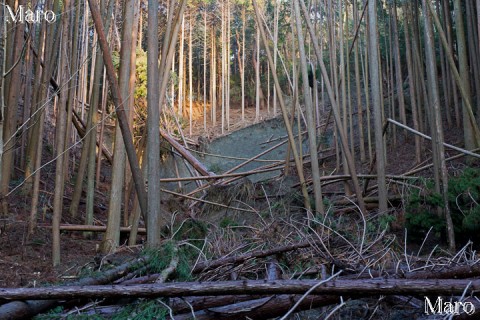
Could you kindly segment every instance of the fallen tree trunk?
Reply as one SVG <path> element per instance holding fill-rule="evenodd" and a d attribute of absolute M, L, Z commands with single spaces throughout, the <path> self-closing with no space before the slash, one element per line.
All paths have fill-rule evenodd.
<path fill-rule="evenodd" d="M 281 295 L 270 297 L 247 301 L 215 308 L 208 308 L 195 313 L 195 320 L 222 319 L 226 320 L 241 319 L 254 319 L 259 320 L 264 319 L 268 319 L 284 315 L 301 297 L 300 295 Z M 299 311 L 311 309 L 333 304 L 339 303 L 340 299 L 336 296 L 309 296 L 302 300 L 295 310 Z M 192 312 L 174 316 L 174 320 L 183 320 L 192 319 Z"/>
<path fill-rule="evenodd" d="M 101 232 L 105 232 L 107 227 L 106 226 L 94 225 L 70 225 L 62 224 L 64 225 L 60 225 L 60 231 L 76 231 Z M 132 227 L 120 227 L 120 232 L 123 233 L 127 233 L 131 232 Z M 142 234 L 146 234 L 146 229 L 144 228 L 138 228 L 138 233 Z M 47 225 L 40 225 L 37 227 L 44 228 L 51 228 L 51 226 Z"/>
<path fill-rule="evenodd" d="M 37 314 L 45 311 L 59 304 L 58 300 L 26 300 L 30 298 L 20 299 L 25 301 L 15 301 L 4 304 L 0 306 L 0 319 L 23 319 L 30 318 Z M 99 285 L 109 283 L 123 276 L 135 268 L 138 268 L 139 264 L 143 264 L 147 261 L 143 258 L 140 258 L 117 267 L 111 270 L 106 271 L 101 275 L 97 277 L 85 278 L 73 283 L 73 285 L 80 286 L 87 286 L 96 284 Z"/>
<path fill-rule="evenodd" d="M 77 132 L 82 140 L 85 136 L 86 126 L 81 119 L 77 112 L 73 111 L 72 123 L 73 123 L 77 131 Z M 101 147 L 102 152 L 107 160 L 110 164 L 113 164 L 113 157 L 109 152 L 106 147 L 102 144 Z M 96 139 L 96 144 L 100 149 L 100 141 Z"/>
<path fill-rule="evenodd" d="M 172 147 L 178 151 L 186 161 L 187 161 L 200 173 L 205 176 L 212 176 L 212 173 L 208 171 L 208 169 L 199 161 L 187 150 L 179 143 L 166 132 L 160 129 L 160 133 L 163 138 L 168 141 Z"/>
<path fill-rule="evenodd" d="M 303 294 L 316 285 L 311 295 L 360 295 L 364 296 L 373 295 L 461 295 L 466 291 L 467 296 L 480 289 L 480 280 L 435 279 L 424 280 L 389 279 L 375 280 L 365 279 L 363 280 L 334 280 L 320 284 L 318 280 L 284 280 L 266 281 L 258 280 L 206 282 L 194 282 L 136 285 L 129 286 L 119 285 L 87 285 L 35 288 L 0 288 L 0 300 L 53 299 L 100 298 L 141 297 L 147 298 L 170 297 L 216 295 L 235 295 L 256 294 L 261 295 L 284 294 Z"/>
<path fill-rule="evenodd" d="M 168 305 L 176 314 L 189 313 L 191 317 L 191 310 L 200 310 L 213 308 L 228 305 L 235 304 L 241 302 L 258 299 L 265 298 L 265 296 L 249 295 L 239 295 L 235 296 L 200 296 L 177 298 L 173 298 L 169 300 Z M 175 320 L 178 318 L 175 316 Z"/>

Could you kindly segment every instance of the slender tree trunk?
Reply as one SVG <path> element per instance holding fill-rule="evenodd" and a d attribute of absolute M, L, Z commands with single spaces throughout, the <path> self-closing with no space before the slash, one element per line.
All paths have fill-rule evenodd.
<path fill-rule="evenodd" d="M 258 122 L 260 117 L 260 92 L 261 88 L 260 79 L 260 33 L 259 29 L 257 29 L 256 36 L 256 48 L 255 52 L 256 56 L 255 68 L 255 72 L 256 98 L 256 105 L 255 103 L 256 108 L 255 117 L 255 121 Z"/>
<path fill-rule="evenodd" d="M 4 94 L 5 92 L 5 77 L 3 76 L 5 71 L 6 49 L 5 44 L 6 40 L 5 27 L 3 24 L 0 27 L 0 73 L 3 77 L 0 77 L 0 181 L 3 181 L 4 177 L 1 169 L 3 165 L 4 145 L 4 138 L 3 134 L 4 126 L 5 104 Z M 3 0 L 0 9 L 0 21 L 4 21 L 5 17 L 5 6 Z M 2 225 L 0 228 L 4 229 Z M 0 216 L 4 214 L 3 212 Z"/>
<path fill-rule="evenodd" d="M 194 19 L 193 18 L 193 14 L 191 11 L 190 15 L 189 28 L 189 59 L 188 57 L 189 63 L 189 134 L 192 135 L 193 123 L 193 47 L 192 32 Z"/>
<path fill-rule="evenodd" d="M 366 162 L 365 141 L 363 123 L 363 109 L 361 89 L 361 79 L 359 61 L 359 41 L 357 40 L 354 44 L 354 62 L 355 78 L 356 94 L 357 110 L 358 124 L 359 140 L 359 144 L 360 158 L 361 162 Z M 353 12 L 354 20 L 354 24 L 356 27 L 359 23 L 358 12 L 358 2 L 353 0 L 353 6 L 354 14 Z"/>
<path fill-rule="evenodd" d="M 464 136 L 465 148 L 468 150 L 472 150 L 478 147 L 480 142 L 474 138 L 474 130 L 471 122 L 470 121 L 465 99 L 471 100 L 471 85 L 469 68 L 468 64 L 467 49 L 462 9 L 461 0 L 454 0 L 455 19 L 456 25 L 457 43 L 460 74 L 462 75 L 462 84 L 465 90 L 466 96 L 462 102 L 463 125 L 464 131 Z"/>
<path fill-rule="evenodd" d="M 274 82 L 278 92 L 278 96 L 279 102 L 282 112 L 283 118 L 286 128 L 288 136 L 289 142 L 295 162 L 296 167 L 299 178 L 304 199 L 304 204 L 307 211 L 311 211 L 311 206 L 309 201 L 309 197 L 305 182 L 305 179 L 303 171 L 303 165 L 300 157 L 296 147 L 291 125 L 288 118 L 288 114 L 283 98 L 282 92 L 276 71 L 272 68 L 273 74 L 272 74 Z M 255 20 L 263 41 L 267 55 L 268 63 L 273 67 L 273 59 L 269 48 L 267 39 L 261 19 L 259 10 L 255 0 L 252 0 L 255 12 Z"/>
<path fill-rule="evenodd" d="M 393 44 L 394 50 L 393 54 L 395 63 L 395 83 L 396 81 L 398 103 L 400 114 L 400 119 L 403 124 L 406 124 L 406 117 L 404 97 L 403 83 L 402 66 L 400 52 L 399 35 L 397 21 L 398 21 L 396 0 L 393 3 L 392 11 L 393 11 L 392 23 L 393 33 Z"/>
<path fill-rule="evenodd" d="M 25 23 L 9 23 L 2 21 L 1 23 L 6 25 L 7 35 L 5 72 L 9 72 L 5 77 L 6 93 L 5 102 L 3 130 L 3 136 L 5 140 L 4 151 L 2 155 L 2 166 L 0 169 L 2 171 L 0 185 L 0 192 L 2 207 L 0 216 L 7 216 L 9 211 L 8 206 L 8 199 L 3 197 L 8 194 L 11 177 L 13 172 L 15 150 L 14 146 L 16 140 L 13 136 L 15 132 L 17 124 L 17 112 L 21 81 L 21 75 L 23 66 L 22 61 L 22 53 L 24 45 L 24 37 Z M 26 0 L 18 0 L 17 6 L 26 6 Z"/>
<path fill-rule="evenodd" d="M 128 157 L 137 194 L 142 212 L 144 215 L 147 211 L 147 198 L 144 181 L 135 150 L 128 124 L 128 119 L 124 109 L 123 102 L 114 69 L 110 50 L 108 46 L 104 31 L 103 25 L 98 7 L 95 1 L 91 0 L 88 0 L 95 26 L 99 35 L 99 40 L 103 55 L 109 81 L 111 85 L 111 90 L 113 98 L 114 104 L 116 108 L 125 147 Z"/>
<path fill-rule="evenodd" d="M 206 133 L 207 127 L 207 10 L 205 6 L 204 11 L 204 36 L 203 57 L 203 62 L 204 60 L 203 69 L 203 102 L 203 120 L 204 130 Z"/>
<path fill-rule="evenodd" d="M 54 63 L 49 59 L 45 59 L 45 57 L 51 57 L 58 48 L 59 41 L 54 42 L 53 36 L 49 36 L 55 34 L 55 25 L 45 24 L 41 33 L 39 42 L 40 52 L 44 52 L 44 68 L 39 74 L 40 77 L 36 85 L 37 90 L 35 96 L 34 114 L 32 114 L 34 124 L 29 133 L 29 144 L 27 152 L 27 158 L 25 168 L 25 178 L 27 183 L 25 189 L 28 193 L 31 189 L 32 197 L 29 228 L 30 234 L 35 229 L 40 185 L 41 163 L 43 147 L 43 137 L 45 118 L 45 109 L 40 107 L 47 101 L 48 91 L 48 86 L 53 70 Z M 53 5 L 53 1 L 48 1 L 45 5 L 46 10 L 51 10 Z M 42 63 L 37 63 L 39 70 Z M 39 54 L 39 60 L 43 56 Z M 31 178 L 33 175 L 33 185 Z"/>
<path fill-rule="evenodd" d="M 246 5 L 245 3 L 242 7 L 242 54 L 241 75 L 241 80 L 242 102 L 242 121 L 246 120 L 245 119 L 245 47 L 246 39 L 245 35 L 246 25 Z"/>
<path fill-rule="evenodd" d="M 126 153 L 123 134 L 123 130 L 121 130 L 119 121 L 117 121 L 115 136 L 114 160 L 112 168 L 112 178 L 111 187 L 108 210 L 108 217 L 107 228 L 101 250 L 104 253 L 109 253 L 116 249 L 119 243 L 120 238 L 121 210 L 122 197 L 125 180 L 125 173 Z M 122 33 L 122 45 L 120 53 L 120 66 L 118 83 L 120 88 L 120 94 L 123 99 L 121 109 L 122 107 L 127 115 L 131 106 L 129 97 L 133 90 L 130 86 L 130 78 L 135 76 L 131 73 L 132 67 L 132 51 L 134 51 L 133 34 L 132 30 L 136 29 L 134 20 L 135 12 L 135 0 L 125 0 L 124 5 L 124 23 Z"/>
<path fill-rule="evenodd" d="M 60 92 L 56 125 L 57 128 L 55 141 L 56 147 L 56 159 L 55 182 L 52 227 L 52 261 L 54 266 L 59 265 L 61 260 L 60 245 L 60 225 L 63 207 L 64 179 L 65 160 L 66 122 L 67 119 L 66 108 L 68 93 L 65 86 Z M 70 0 L 63 0 L 63 6 L 64 14 L 62 17 L 61 37 L 62 41 L 59 68 L 61 83 L 67 83 L 69 76 L 67 65 L 68 61 L 68 34 L 70 10 L 71 9 Z"/>
<path fill-rule="evenodd" d="M 382 102 L 380 74 L 381 66 L 380 56 L 378 56 L 377 11 L 377 5 L 376 1 L 369 1 L 368 5 L 369 35 L 369 62 L 371 81 L 371 88 L 373 104 L 374 116 L 375 143 L 378 183 L 379 207 L 379 212 L 386 212 L 388 208 L 387 203 L 387 192 L 385 166 L 385 152 L 383 134 Z"/>
<path fill-rule="evenodd" d="M 317 60 L 320 64 L 322 75 L 325 82 L 332 107 L 332 112 L 336 122 L 342 148 L 349 168 L 358 202 L 358 205 L 361 212 L 366 212 L 365 204 L 363 199 L 362 190 L 361 190 L 357 175 L 354 161 L 349 149 L 345 130 L 341 124 L 339 110 L 332 86 L 323 60 L 320 55 L 320 50 L 317 39 L 315 35 L 313 27 L 309 19 L 304 19 L 307 25 L 317 58 Z M 300 3 L 304 17 L 308 17 L 309 16 L 303 0 L 300 0 Z"/>
<path fill-rule="evenodd" d="M 278 35 L 279 29 L 278 31 L 279 19 L 279 12 L 281 4 L 281 2 L 277 1 L 275 1 L 274 21 L 274 25 L 273 44 L 274 53 L 273 57 L 274 63 L 274 68 L 276 69 L 277 64 L 278 46 Z M 273 88 L 273 113 L 275 117 L 277 113 L 277 92 L 275 86 Z"/>
<path fill-rule="evenodd" d="M 148 24 L 150 32 L 147 42 L 148 49 L 147 66 L 147 102 L 148 106 L 147 131 L 147 138 L 148 176 L 148 191 L 147 232 L 147 243 L 149 247 L 155 247 L 160 245 L 160 170 L 156 167 L 160 165 L 160 138 L 159 127 L 160 111 L 158 91 L 159 72 L 158 65 L 158 1 L 154 0 L 148 0 Z M 191 41 L 190 43 L 190 51 L 191 49 Z"/>
<path fill-rule="evenodd" d="M 412 110 L 412 114 L 413 126 L 415 130 L 419 131 L 418 116 L 418 110 L 415 87 L 415 74 L 414 74 L 412 57 L 410 41 L 410 29 L 409 25 L 408 12 L 407 15 L 405 30 L 404 29 L 405 39 L 405 47 L 408 76 L 409 85 L 410 103 Z M 416 162 L 418 165 L 421 161 L 421 141 L 419 136 L 415 135 L 415 156 Z"/>
<path fill-rule="evenodd" d="M 86 225 L 92 225 L 94 220 L 94 209 L 96 156 L 97 135 L 98 125 L 98 106 L 103 99 L 102 94 L 107 83 L 105 77 L 102 81 L 102 75 L 104 75 L 104 59 L 99 55 L 95 60 L 100 62 L 96 70 L 98 78 L 93 88 L 92 99 L 90 102 L 91 122 L 91 126 L 92 130 L 90 134 L 90 142 L 88 148 L 87 181 L 86 204 L 86 216 L 85 221 Z M 109 0 L 107 9 L 107 1 L 103 0 L 101 3 L 101 9 L 105 14 L 104 18 L 105 30 L 107 33 L 110 28 L 114 2 L 115 1 Z M 97 158 L 100 160 L 102 155 L 101 150 L 102 146 L 100 141 Z M 107 221 L 107 231 L 109 230 Z M 103 90 L 101 84 L 103 81 Z M 91 234 L 86 233 L 89 237 Z"/>
<path fill-rule="evenodd" d="M 179 72 L 178 95 L 178 115 L 183 118 L 183 113 L 184 91 L 184 76 L 185 72 L 184 59 L 184 53 L 185 31 L 185 18 L 183 15 L 182 19 L 181 34 L 179 49 Z"/>
<path fill-rule="evenodd" d="M 309 86 L 308 72 L 307 65 L 304 42 L 302 25 L 301 24 L 301 18 L 298 0 L 294 0 L 294 5 L 297 34 L 300 56 L 300 66 L 302 74 L 302 79 L 304 94 L 305 105 L 307 121 L 307 129 L 309 141 L 310 157 L 311 161 L 312 177 L 314 189 L 315 210 L 323 216 L 325 213 L 323 203 L 321 188 L 317 148 L 316 135 L 316 127 L 315 125 L 312 99 Z"/>
<path fill-rule="evenodd" d="M 216 50 L 216 31 L 214 26 L 212 26 L 211 31 L 211 47 L 212 45 L 211 54 L 211 69 L 210 73 L 211 77 L 211 112 L 212 126 L 215 127 L 217 118 L 216 113 L 217 94 L 216 89 L 217 91 L 216 68 L 217 63 Z"/>
<path fill-rule="evenodd" d="M 230 86 L 231 74 L 231 65 L 230 61 L 231 53 L 231 9 L 230 0 L 227 0 L 227 21 L 226 50 L 226 88 L 226 113 L 227 131 L 230 130 L 230 92 L 231 84 Z"/>
<path fill-rule="evenodd" d="M 472 40 L 478 38 L 476 31 L 475 21 L 474 6 L 473 1 L 465 1 L 466 13 L 466 18 L 467 39 L 471 39 L 468 42 L 468 46 L 470 65 L 470 69 L 473 80 L 472 87 L 474 90 L 474 92 L 480 92 L 480 80 L 479 53 L 479 44 Z M 480 112 L 480 105 L 478 105 L 476 112 Z"/>
<path fill-rule="evenodd" d="M 423 9 L 425 20 L 425 47 L 427 70 L 428 68 L 427 76 L 429 88 L 429 96 L 431 107 L 431 121 L 433 152 L 438 154 L 433 156 L 438 160 L 436 167 L 434 161 L 434 168 L 438 173 L 442 185 L 437 188 L 441 190 L 443 198 L 444 210 L 444 214 L 446 221 L 449 248 L 452 253 L 455 252 L 455 241 L 454 228 L 449 208 L 448 189 L 448 175 L 446 166 L 443 142 L 443 127 L 440 106 L 440 100 L 437 79 L 438 79 L 434 46 L 434 38 L 431 13 L 427 6 L 426 0 L 422 0 L 423 4 Z"/>

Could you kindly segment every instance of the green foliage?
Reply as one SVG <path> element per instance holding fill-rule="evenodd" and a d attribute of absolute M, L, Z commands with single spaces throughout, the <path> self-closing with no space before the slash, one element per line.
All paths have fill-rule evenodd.
<path fill-rule="evenodd" d="M 158 249 L 146 249 L 143 254 L 148 257 L 148 267 L 152 273 L 159 273 L 163 271 L 170 263 L 174 254 L 179 255 L 179 262 L 175 274 L 175 279 L 183 281 L 191 280 L 190 269 L 191 271 L 190 262 L 192 255 L 191 248 L 184 246 L 180 247 L 176 253 L 174 249 L 176 245 L 174 241 L 167 241 Z"/>
<path fill-rule="evenodd" d="M 136 320 L 165 319 L 168 314 L 167 310 L 163 304 L 157 300 L 139 300 L 137 303 L 131 304 L 126 307 L 122 309 L 122 311 L 115 315 L 112 319 L 115 320 L 133 319 Z"/>
<path fill-rule="evenodd" d="M 467 168 L 462 174 L 449 180 L 448 191 L 448 202 L 454 226 L 455 233 L 458 237 L 465 238 L 473 237 L 480 229 L 480 207 L 478 204 L 480 201 L 480 169 Z M 433 183 L 431 180 L 423 183 L 422 189 L 414 192 L 409 195 L 408 202 L 406 208 L 406 226 L 409 230 L 409 234 L 416 235 L 425 234 L 430 228 L 437 234 L 443 234 L 446 227 L 445 219 L 437 214 L 438 208 L 444 208 L 444 204 L 441 195 L 433 191 Z"/>
<path fill-rule="evenodd" d="M 229 217 L 225 217 L 220 221 L 220 225 L 218 225 L 222 228 L 226 228 L 236 226 L 238 226 L 238 223 L 231 218 Z"/>
<path fill-rule="evenodd" d="M 56 307 L 43 314 L 39 314 L 32 319 L 37 320 L 58 319 L 60 319 L 62 318 L 62 313 L 64 312 L 64 308 L 61 306 L 57 306 L 59 307 Z"/>
<path fill-rule="evenodd" d="M 147 95 L 147 53 L 140 48 L 136 48 L 136 74 L 135 91 L 134 96 L 137 105 L 138 100 L 146 99 Z M 115 68 L 118 71 L 120 67 L 120 53 L 117 51 L 112 51 L 112 61 Z"/>
<path fill-rule="evenodd" d="M 147 53 L 140 48 L 138 48 L 136 52 L 136 76 L 135 91 L 134 96 L 135 94 L 135 100 L 140 99 L 146 99 L 147 95 Z"/>

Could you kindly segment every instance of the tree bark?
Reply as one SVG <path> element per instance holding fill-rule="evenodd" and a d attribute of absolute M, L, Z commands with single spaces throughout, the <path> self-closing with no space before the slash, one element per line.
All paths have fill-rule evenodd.
<path fill-rule="evenodd" d="M 296 27 L 300 56 L 300 65 L 302 76 L 302 81 L 304 93 L 305 110 L 307 121 L 307 127 L 310 153 L 314 195 L 315 206 L 315 210 L 323 216 L 325 213 L 322 196 L 320 178 L 320 172 L 318 158 L 316 134 L 317 132 L 314 117 L 314 108 L 311 94 L 309 86 L 309 80 L 305 50 L 302 25 L 300 20 L 301 18 L 298 0 L 294 0 L 294 4 Z"/>
<path fill-rule="evenodd" d="M 60 91 L 60 96 L 58 106 L 58 111 L 56 123 L 56 135 L 55 139 L 56 155 L 55 183 L 52 224 L 52 262 L 54 266 L 59 265 L 61 260 L 60 243 L 60 232 L 59 227 L 61 220 L 63 208 L 63 198 L 65 177 L 64 172 L 65 167 L 64 163 L 65 159 L 66 127 L 66 122 L 67 118 L 66 109 L 68 90 L 64 89 Z M 70 76 L 67 66 L 68 57 L 67 52 L 69 20 L 69 14 L 65 14 L 62 19 L 61 37 L 62 41 L 59 67 L 62 83 L 67 82 Z M 65 12 L 69 12 L 71 8 L 70 4 L 70 0 L 65 0 L 63 3 Z"/>
<path fill-rule="evenodd" d="M 219 307 L 211 307 L 195 312 L 195 320 L 207 320 L 217 318 L 232 320 L 235 319 L 254 319 L 258 320 L 275 318 L 283 315 L 291 309 L 302 297 L 301 295 L 280 295 L 276 296 L 262 298 L 240 302 L 228 305 L 224 305 Z M 339 297 L 333 296 L 308 296 L 301 301 L 295 308 L 295 312 L 317 308 L 324 306 L 340 303 Z M 175 315 L 174 320 L 186 320 L 192 318 L 192 313 Z"/>
<path fill-rule="evenodd" d="M 463 99 L 462 103 L 463 119 L 464 136 L 465 148 L 470 150 L 479 146 L 480 142 L 476 137 L 467 106 L 466 105 L 471 99 L 471 88 L 470 73 L 468 64 L 467 49 L 467 44 L 465 34 L 463 15 L 462 10 L 462 5 L 460 0 L 454 0 L 453 2 L 454 6 L 457 38 L 457 44 L 458 50 L 457 50 L 460 74 L 462 75 L 462 85 L 466 95 Z"/>
<path fill-rule="evenodd" d="M 387 189 L 385 177 L 385 149 L 382 131 L 383 123 L 382 125 L 383 120 L 381 85 L 380 77 L 381 65 L 380 57 L 378 56 L 377 11 L 377 1 L 369 1 L 368 7 L 369 29 L 368 27 L 369 37 L 369 63 L 371 79 L 371 87 L 373 104 L 374 116 L 375 145 L 378 181 L 379 209 L 380 212 L 386 212 L 388 208 L 387 199 Z"/>
<path fill-rule="evenodd" d="M 299 178 L 301 185 L 302 193 L 304 200 L 305 209 L 309 211 L 311 210 L 311 205 L 310 205 L 308 192 L 306 188 L 304 175 L 303 170 L 303 165 L 300 158 L 298 153 L 289 119 L 287 110 L 283 99 L 283 95 L 276 71 L 273 67 L 273 60 L 264 29 L 262 20 L 255 0 L 252 0 L 253 5 L 255 10 L 255 17 L 258 28 L 264 44 L 265 48 L 267 54 L 268 62 L 272 68 L 272 74 L 275 86 L 277 90 L 278 97 L 280 106 L 282 111 L 283 118 L 286 128 L 288 135 L 289 142 L 295 162 L 296 167 Z"/>
<path fill-rule="evenodd" d="M 55 287 L 19 288 L 0 288 L 0 299 L 9 300 L 15 299 L 20 300 L 36 299 L 41 300 L 86 298 L 105 298 L 140 297 L 147 298 L 216 295 L 234 295 L 257 294 L 261 295 L 284 294 L 302 294 L 316 286 L 311 292 L 312 295 L 360 295 L 364 296 L 385 295 L 461 295 L 465 292 L 469 296 L 480 289 L 480 280 L 464 279 L 459 280 L 451 279 L 406 280 L 402 279 L 362 279 L 360 280 L 333 280 L 325 282 L 319 285 L 320 280 L 254 280 L 232 281 L 167 283 L 161 284 L 146 284 L 126 286 L 122 285 L 82 285 Z"/>
<path fill-rule="evenodd" d="M 307 25 L 314 48 L 315 53 L 319 62 L 323 78 L 325 82 L 332 107 L 332 109 L 339 134 L 342 147 L 349 168 L 357 198 L 359 207 L 362 212 L 366 212 L 365 205 L 363 199 L 362 191 L 360 187 L 356 171 L 356 169 L 351 152 L 349 150 L 345 129 L 341 124 L 341 120 L 339 110 L 330 80 L 324 63 L 321 57 L 317 39 L 310 21 L 308 18 L 305 21 Z M 309 17 L 303 0 L 300 0 L 301 7 L 304 17 Z"/>
<path fill-rule="evenodd" d="M 160 111 L 158 91 L 158 81 L 159 77 L 158 60 L 159 51 L 158 44 L 158 1 L 154 0 L 148 0 L 148 25 L 150 32 L 147 43 L 147 49 L 148 53 L 147 60 L 147 101 L 148 107 L 147 130 L 148 183 L 147 232 L 147 245 L 152 248 L 157 247 L 160 243 L 160 170 L 156 167 L 160 165 L 160 136 L 159 131 L 160 121 Z"/>
<path fill-rule="evenodd" d="M 106 66 L 107 74 L 111 87 L 112 94 L 122 134 L 130 164 L 134 182 L 141 209 L 143 213 L 147 213 L 147 194 L 145 189 L 145 185 L 133 142 L 128 123 L 128 119 L 123 104 L 124 100 L 122 99 L 117 79 L 115 75 L 115 70 L 113 65 L 111 53 L 105 36 L 104 29 L 98 6 L 94 0 L 88 0 L 94 23 L 98 33 L 99 42 L 102 50 Z"/>
<path fill-rule="evenodd" d="M 0 315 L 2 319 L 9 319 L 9 320 L 30 318 L 59 304 L 62 301 L 52 300 L 26 300 L 24 301 L 14 301 L 0 305 Z M 130 262 L 128 262 L 106 272 L 99 276 L 82 279 L 76 282 L 72 283 L 72 285 L 100 285 L 110 283 L 124 276 L 133 270 L 138 268 L 140 263 L 145 265 L 146 261 L 143 257 Z"/>
<path fill-rule="evenodd" d="M 121 224 L 121 202 L 125 180 L 126 145 L 124 142 L 125 138 L 125 134 L 121 128 L 120 117 L 118 117 L 115 132 L 115 139 L 114 162 L 112 166 L 112 175 L 111 190 L 109 199 L 107 228 L 101 248 L 101 251 L 105 254 L 111 253 L 119 245 L 120 235 L 119 229 Z M 135 11 L 135 1 L 129 0 L 124 1 L 124 24 L 122 34 L 122 45 L 120 53 L 120 64 L 118 82 L 121 97 L 127 97 L 121 103 L 127 119 L 128 135 L 131 138 L 130 119 L 130 108 L 134 107 L 130 102 L 129 96 L 133 93 L 134 88 L 130 84 L 130 79 L 135 76 L 131 69 L 135 63 L 132 55 L 135 50 L 132 30 L 136 30 L 134 21 Z M 109 84 L 112 86 L 111 79 Z M 140 195 L 137 190 L 137 194 Z"/>
<path fill-rule="evenodd" d="M 429 88 L 429 94 L 431 110 L 431 124 L 433 151 L 433 156 L 437 161 L 437 165 L 433 167 L 436 172 L 436 184 L 442 184 L 435 187 L 442 194 L 444 207 L 443 211 L 446 222 L 449 249 L 452 253 L 456 251 L 455 244 L 455 240 L 454 227 L 449 207 L 448 182 L 448 174 L 446 166 L 444 147 L 444 141 L 443 126 L 440 108 L 440 98 L 438 90 L 438 78 L 436 65 L 433 28 L 431 12 L 428 7 L 427 0 L 423 0 L 423 8 L 425 19 L 425 41 L 426 63 L 428 71 L 427 76 Z"/>
<path fill-rule="evenodd" d="M 9 23 L 2 21 L 2 26 L 7 32 L 5 66 L 5 70 L 8 74 L 2 74 L 2 79 L 5 78 L 4 82 L 6 95 L 5 97 L 3 131 L 3 138 L 6 140 L 0 168 L 1 171 L 0 190 L 1 201 L 0 216 L 8 217 L 8 206 L 8 200 L 2 197 L 8 194 L 14 163 L 14 155 L 15 139 L 11 139 L 15 132 L 17 124 L 17 114 L 19 95 L 20 95 L 21 75 L 23 67 L 22 58 L 25 25 L 24 23 Z M 25 6 L 27 0 L 18 0 L 18 6 Z"/>

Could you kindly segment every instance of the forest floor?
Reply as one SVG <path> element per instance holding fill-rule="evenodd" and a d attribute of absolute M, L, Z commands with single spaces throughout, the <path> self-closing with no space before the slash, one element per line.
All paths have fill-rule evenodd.
<path fill-rule="evenodd" d="M 51 263 L 51 233 L 49 228 L 52 212 L 53 189 L 54 166 L 50 165 L 43 169 L 41 207 L 38 221 L 40 226 L 32 236 L 27 234 L 30 205 L 28 195 L 17 192 L 10 197 L 10 208 L 12 213 L 7 220 L 1 221 L 0 248 L 0 287 L 30 287 L 71 281 L 111 264 L 116 265 L 137 256 L 143 247 L 141 237 L 136 247 L 121 246 L 114 255 L 102 256 L 97 253 L 97 248 L 101 240 L 102 233 L 95 233 L 86 238 L 82 232 L 61 232 L 62 264 L 54 269 Z M 280 241 L 279 235 L 292 228 L 268 219 L 278 209 L 281 219 L 299 218 L 302 204 L 297 198 L 299 190 L 295 190 L 296 178 L 286 178 L 278 174 L 273 177 L 254 183 L 246 193 L 251 197 L 248 205 L 256 206 L 259 212 L 270 212 L 266 215 L 239 213 L 230 213 L 226 210 L 213 210 L 208 206 L 199 206 L 194 219 L 204 220 L 208 224 L 222 224 L 226 226 L 248 225 L 255 230 L 256 241 L 273 244 Z M 261 123 L 255 123 L 255 108 L 247 108 L 245 120 L 241 121 L 241 111 L 235 107 L 231 112 L 231 131 L 223 131 L 218 127 L 204 132 L 202 118 L 195 122 L 192 135 L 188 135 L 188 127 L 183 131 L 191 141 L 197 141 L 200 136 L 206 137 L 209 144 L 217 143 L 217 150 L 236 148 L 242 140 L 251 140 L 254 129 L 256 142 L 272 140 L 272 130 L 261 130 L 265 120 L 275 118 L 270 114 L 263 112 L 260 118 Z M 393 143 L 393 135 L 388 135 L 387 142 L 387 173 L 393 175 L 402 174 L 418 166 L 414 159 L 414 137 L 408 133 L 404 136 L 398 128 L 396 134 L 396 144 Z M 102 178 L 96 194 L 95 225 L 105 225 L 108 197 L 110 169 L 108 165 L 103 165 Z M 335 201 L 343 202 L 345 196 L 344 183 L 326 184 L 323 188 L 324 195 L 330 203 L 330 213 L 335 214 L 348 209 L 346 204 L 335 205 Z M 389 233 L 397 237 L 399 245 L 403 245 L 404 201 L 400 200 L 393 204 L 388 214 L 394 216 Z M 325 175 L 336 173 L 335 158 L 326 153 L 321 167 Z M 446 142 L 456 145 L 462 140 L 462 129 L 452 128 L 445 132 Z M 225 235 L 227 241 L 217 248 L 218 253 L 227 253 L 237 245 L 234 233 L 229 233 Z M 447 163 L 450 173 L 455 174 L 463 170 L 466 164 L 461 159 Z M 357 148 L 354 153 L 358 172 L 367 174 L 371 171 L 369 163 L 361 163 Z M 70 217 L 66 209 L 62 223 L 68 224 L 83 224 L 81 214 L 76 218 Z M 70 183 L 66 185 L 64 204 L 68 210 L 74 180 L 72 176 Z M 223 193 L 229 193 L 227 189 L 213 191 L 208 200 L 223 201 L 216 196 Z M 409 191 L 392 183 L 391 192 L 402 195 Z M 409 250 L 416 250 L 418 243 L 408 243 Z M 427 177 L 432 175 L 431 170 L 425 170 L 421 175 Z M 253 154 L 264 151 L 264 147 L 260 146 L 257 150 L 252 150 Z M 357 307 L 344 312 L 356 312 L 364 307 Z M 424 143 L 425 152 L 429 153 L 429 142 Z M 333 146 L 331 138 L 328 142 L 327 150 Z M 332 123 L 329 123 L 327 132 L 332 132 Z M 281 118 L 268 123 L 281 123 Z M 370 206 L 375 217 L 375 204 Z M 399 317 L 410 318 L 410 314 L 404 314 Z M 81 203 L 80 212 L 84 211 L 84 203 Z M 45 159 L 52 155 L 47 150 Z M 233 191 L 238 196 L 238 188 Z M 290 198 L 288 202 L 284 198 Z"/>

